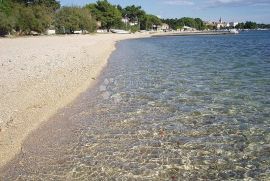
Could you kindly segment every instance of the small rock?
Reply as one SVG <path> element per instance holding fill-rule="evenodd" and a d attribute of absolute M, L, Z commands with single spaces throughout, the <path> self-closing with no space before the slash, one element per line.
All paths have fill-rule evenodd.
<path fill-rule="evenodd" d="M 162 137 L 166 136 L 165 135 L 165 131 L 162 129 L 160 130 L 159 131 L 159 135 Z"/>
<path fill-rule="evenodd" d="M 107 79 L 105 79 L 104 82 L 105 85 L 108 85 L 109 84 L 109 80 Z"/>
<path fill-rule="evenodd" d="M 113 83 L 114 79 L 112 78 L 110 78 L 109 81 L 111 83 Z"/>
<path fill-rule="evenodd" d="M 155 102 L 153 101 L 149 101 L 148 104 L 148 105 L 152 106 L 155 106 Z"/>
<path fill-rule="evenodd" d="M 105 91 L 102 95 L 102 97 L 106 100 L 110 98 L 110 93 L 106 91 L 106 93 Z"/>
<path fill-rule="evenodd" d="M 153 141 L 149 143 L 150 146 L 155 147 L 161 147 L 161 142 L 159 141 Z"/>
<path fill-rule="evenodd" d="M 106 91 L 106 86 L 102 85 L 100 87 L 100 91 Z"/>
<path fill-rule="evenodd" d="M 261 151 L 263 155 L 268 154 L 270 153 L 270 144 L 266 144 L 261 146 L 261 150 L 259 151 Z"/>

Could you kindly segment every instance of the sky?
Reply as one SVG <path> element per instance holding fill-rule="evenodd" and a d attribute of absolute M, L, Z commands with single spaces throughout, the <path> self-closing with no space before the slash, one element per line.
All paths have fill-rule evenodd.
<path fill-rule="evenodd" d="M 111 3 L 117 5 L 119 4 L 123 7 L 130 5 L 134 5 L 141 6 L 147 13 L 159 16 L 159 17 L 164 18 L 198 17 L 206 21 L 218 21 L 220 17 L 226 22 L 237 22 L 254 21 L 258 23 L 266 23 L 270 24 L 270 0 L 107 0 Z M 97 0 L 60 0 L 61 5 L 73 5 L 82 6 L 88 3 L 93 3 Z"/>

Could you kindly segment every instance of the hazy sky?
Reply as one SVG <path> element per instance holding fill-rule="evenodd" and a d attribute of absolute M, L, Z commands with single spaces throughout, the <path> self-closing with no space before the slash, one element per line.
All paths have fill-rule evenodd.
<path fill-rule="evenodd" d="M 162 18 L 180 18 L 185 16 L 188 17 L 199 17 L 205 20 L 218 20 L 221 16 L 224 21 L 238 21 L 240 22 L 249 20 L 258 22 L 259 23 L 270 23 L 270 0 L 108 0 L 113 4 L 119 4 L 124 7 L 131 4 L 140 5 L 147 12 L 161 17 Z M 81 6 L 90 3 L 96 2 L 96 0 L 60 0 L 62 5 L 79 5 Z"/>

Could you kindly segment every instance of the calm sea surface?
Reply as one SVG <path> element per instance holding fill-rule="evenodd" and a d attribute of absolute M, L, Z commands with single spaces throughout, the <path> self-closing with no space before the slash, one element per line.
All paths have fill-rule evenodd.
<path fill-rule="evenodd" d="M 98 81 L 96 88 L 92 89 L 85 93 L 72 105 L 59 112 L 48 125 L 45 125 L 26 142 L 21 153 L 2 173 L 4 180 L 24 179 L 41 180 L 152 180 L 224 180 L 229 179 L 270 180 L 270 31 L 263 32 L 244 32 L 239 35 L 210 36 L 166 37 L 151 38 L 123 41 L 117 44 L 117 50 L 111 56 L 108 67 Z"/>

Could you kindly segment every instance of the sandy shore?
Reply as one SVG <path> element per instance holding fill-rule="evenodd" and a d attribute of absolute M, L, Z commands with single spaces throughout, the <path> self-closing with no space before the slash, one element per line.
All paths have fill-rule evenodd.
<path fill-rule="evenodd" d="M 95 83 L 95 79 L 106 65 L 108 57 L 115 48 L 115 43 L 120 40 L 149 36 L 147 35 L 123 35 L 106 34 L 102 35 L 85 35 L 63 36 L 41 37 L 18 38 L 12 39 L 0 39 L 0 99 L 0 166 L 2 166 L 10 160 L 20 151 L 22 143 L 28 134 L 37 128 L 43 122 L 47 120 L 61 108 L 73 101 L 78 95 Z"/>

